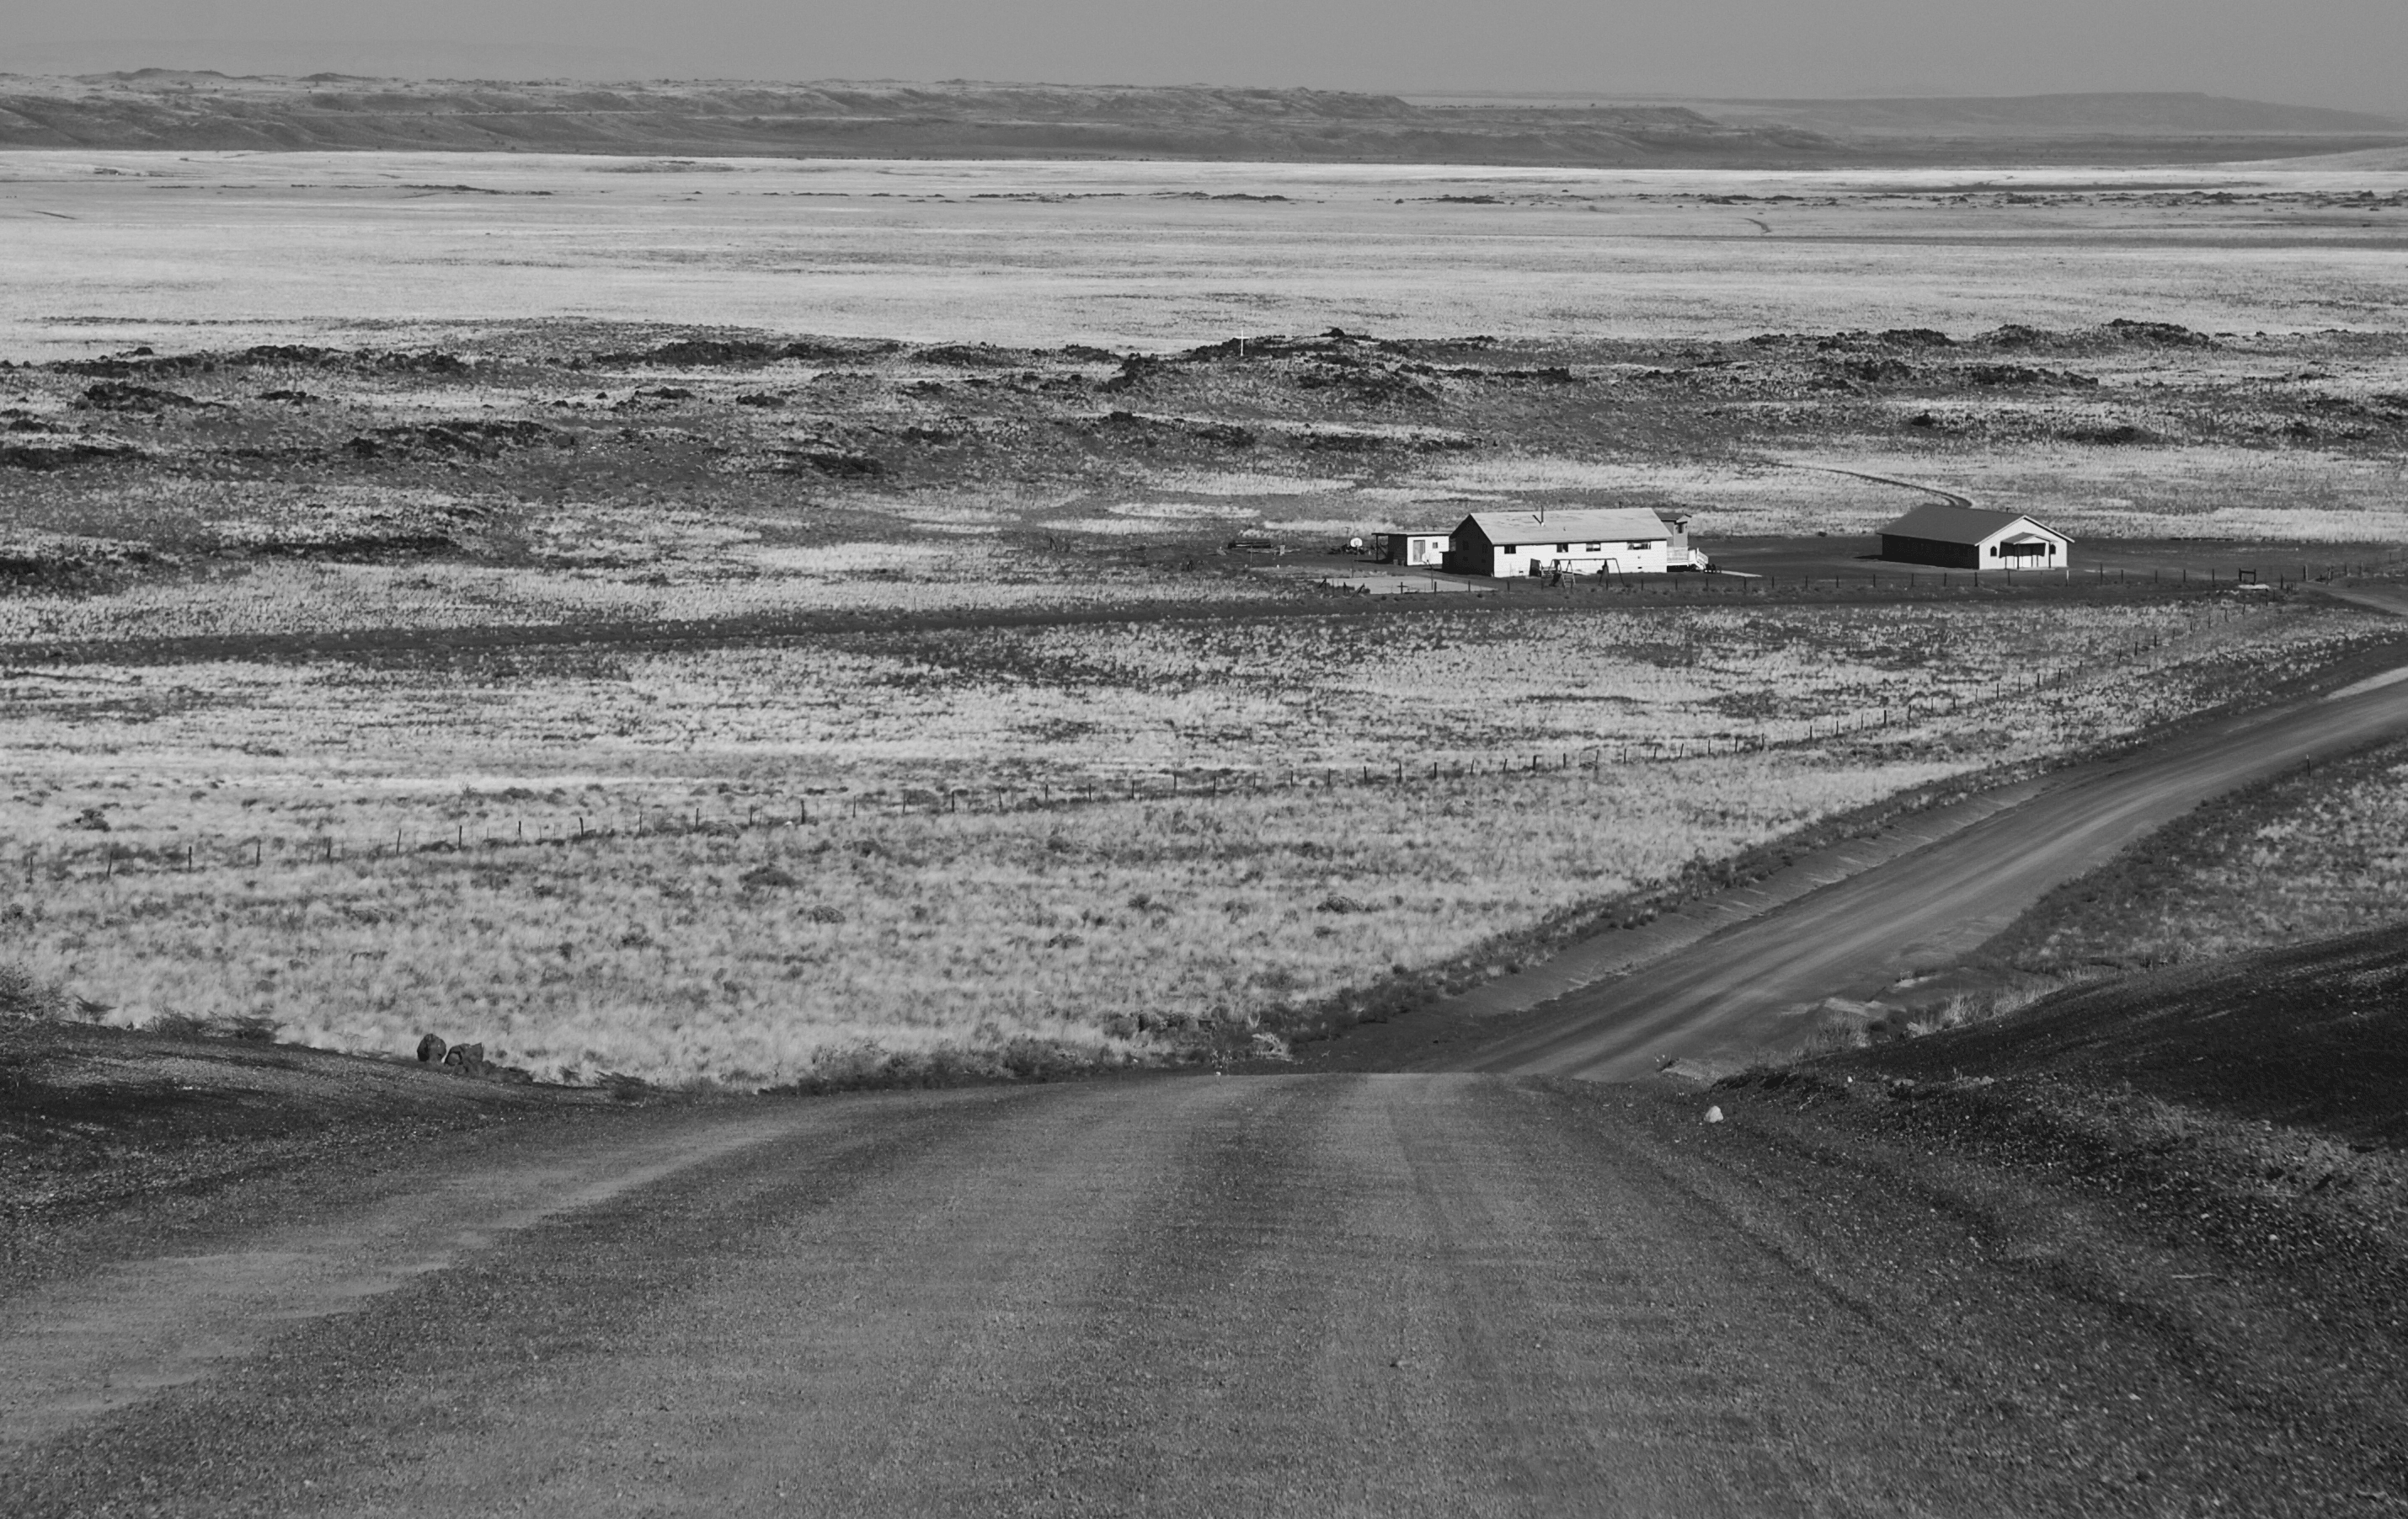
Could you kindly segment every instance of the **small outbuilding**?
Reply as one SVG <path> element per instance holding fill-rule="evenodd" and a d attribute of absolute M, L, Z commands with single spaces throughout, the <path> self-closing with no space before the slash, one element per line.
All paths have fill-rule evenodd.
<path fill-rule="evenodd" d="M 1577 508 L 1520 511 L 1485 511 L 1470 513 L 1454 531 L 1445 567 L 1455 572 L 1503 578 L 1537 577 L 1558 573 L 1583 575 L 1660 574 L 1671 567 L 1672 540 L 1681 538 L 1685 560 L 1685 514 L 1677 527 L 1645 508 Z"/>
<path fill-rule="evenodd" d="M 1452 534 L 1442 530 L 1386 531 L 1379 535 L 1379 562 L 1435 570 L 1443 567 L 1450 548 Z"/>
<path fill-rule="evenodd" d="M 1934 504 L 1916 508 L 1881 529 L 1881 556 L 1884 560 L 1968 570 L 2005 570 L 2061 568 L 2068 564 L 2071 538 L 2028 517 L 2013 512 L 1953 505 Z"/>

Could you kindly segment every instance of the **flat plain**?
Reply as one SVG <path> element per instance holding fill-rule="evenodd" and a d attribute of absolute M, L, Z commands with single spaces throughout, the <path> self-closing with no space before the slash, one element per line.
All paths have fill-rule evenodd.
<path fill-rule="evenodd" d="M 0 274 L 13 296 L 0 322 L 0 355 L 22 357 L 164 339 L 216 347 L 274 341 L 415 342 L 534 319 L 633 322 L 939 342 L 1169 348 L 1251 333 L 1312 333 L 1333 325 L 1398 337 L 1732 338 L 1763 331 L 2093 325 L 2126 315 L 2241 333 L 2386 327 L 2399 298 L 2408 169 L 2390 165 L 1798 171 L 1298 165 L 649 158 L 512 153 L 11 152 L 0 166 Z"/>
<path fill-rule="evenodd" d="M 1588 1513 L 2396 1514 L 2408 1502 L 2401 908 L 2408 367 L 2398 160 L 2157 169 L 1733 171 L 57 150 L 0 164 L 0 1508 L 11 1513 Z M 1391 573 L 1352 539 L 1604 500 L 1684 513 L 1714 571 L 1545 583 Z M 1936 491 L 2031 512 L 2075 537 L 2070 572 L 1978 576 L 1877 560 L 1874 528 Z M 350 116 L 277 85 L 308 130 L 476 134 L 495 98 Z M 1623 1082 L 1552 1079 L 1508 1045 L 1610 1035 Z M 657 99 L 576 125 L 510 96 L 509 132 L 619 131 Z M 1787 987 L 1721 1068 L 1693 1034 Z M 215 82 L 140 78 L 116 93 L 205 114 Z M 679 130 L 788 131 L 675 98 Z M 1600 152 L 1632 114 L 1566 113 Z M 1601 1031 L 1586 995 L 1650 999 Z M 1703 1011 L 1656 989 L 1737 982 Z M 429 1032 L 480 1055 L 422 1066 Z"/>

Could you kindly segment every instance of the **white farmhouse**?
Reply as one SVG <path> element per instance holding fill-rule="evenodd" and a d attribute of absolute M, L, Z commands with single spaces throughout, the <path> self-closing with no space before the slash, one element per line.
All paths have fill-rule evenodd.
<path fill-rule="evenodd" d="M 1660 574 L 1675 566 L 1688 567 L 1684 517 L 1673 523 L 1644 508 L 1577 509 L 1473 512 L 1455 529 L 1446 567 L 1456 572 L 1505 578 L 1536 577 L 1556 573 L 1583 575 Z"/>

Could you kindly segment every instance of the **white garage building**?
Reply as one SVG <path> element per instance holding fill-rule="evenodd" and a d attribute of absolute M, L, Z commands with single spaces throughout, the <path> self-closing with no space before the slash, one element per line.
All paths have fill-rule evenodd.
<path fill-rule="evenodd" d="M 2071 539 L 2027 516 L 2008 511 L 1935 504 L 1917 508 L 1880 529 L 1883 560 L 1973 570 L 2006 570 L 2063 567 L 2068 564 Z"/>

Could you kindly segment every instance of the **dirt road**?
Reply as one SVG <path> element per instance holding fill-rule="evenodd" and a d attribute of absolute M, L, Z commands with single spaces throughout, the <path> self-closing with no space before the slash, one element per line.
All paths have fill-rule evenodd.
<path fill-rule="evenodd" d="M 2112 1296 L 1943 1185 L 1786 1138 L 1776 1117 L 1701 1124 L 1702 1100 L 1644 1090 L 1455 1076 L 1209 1077 L 823 1100 L 681 1119 L 636 1116 L 623 1139 L 576 1139 L 552 1207 L 530 1206 L 523 1175 L 446 1176 L 439 1147 L 416 1159 L 447 1206 L 394 1229 L 388 1205 L 354 1213 L 333 1199 L 305 1225 L 47 1285 L 0 1311 L 0 1510 L 12 1514 L 894 1514 L 2071 1513 L 2188 1512 L 2213 1498 L 2252 1513 L 2366 1512 L 2390 1428 L 2255 1384 L 2243 1398 L 2184 1308 L 2184 1263 L 2139 1254 Z M 145 1364 L 204 1369 L 128 1403 L 101 1391 L 136 1346 Z M 653 1167 L 635 1184 L 576 1197 L 574 1176 L 608 1174 L 615 1142 Z"/>
<path fill-rule="evenodd" d="M 2211 797 L 2303 761 L 2408 730 L 2408 681 L 2377 680 L 2332 695 L 2226 720 L 2117 764 L 2085 767 L 2030 799 L 1926 847 L 1735 926 L 1659 964 L 1561 996 L 1504 1039 L 1437 1053 L 1431 1063 L 1441 1068 L 1619 1080 L 1649 1074 L 1660 1058 L 1736 1058 L 1799 1038 L 1805 1010 L 1826 996 L 1869 997 L 1911 971 L 1946 964 L 1996 934 L 2054 885 L 2100 865 L 2131 841 Z"/>

